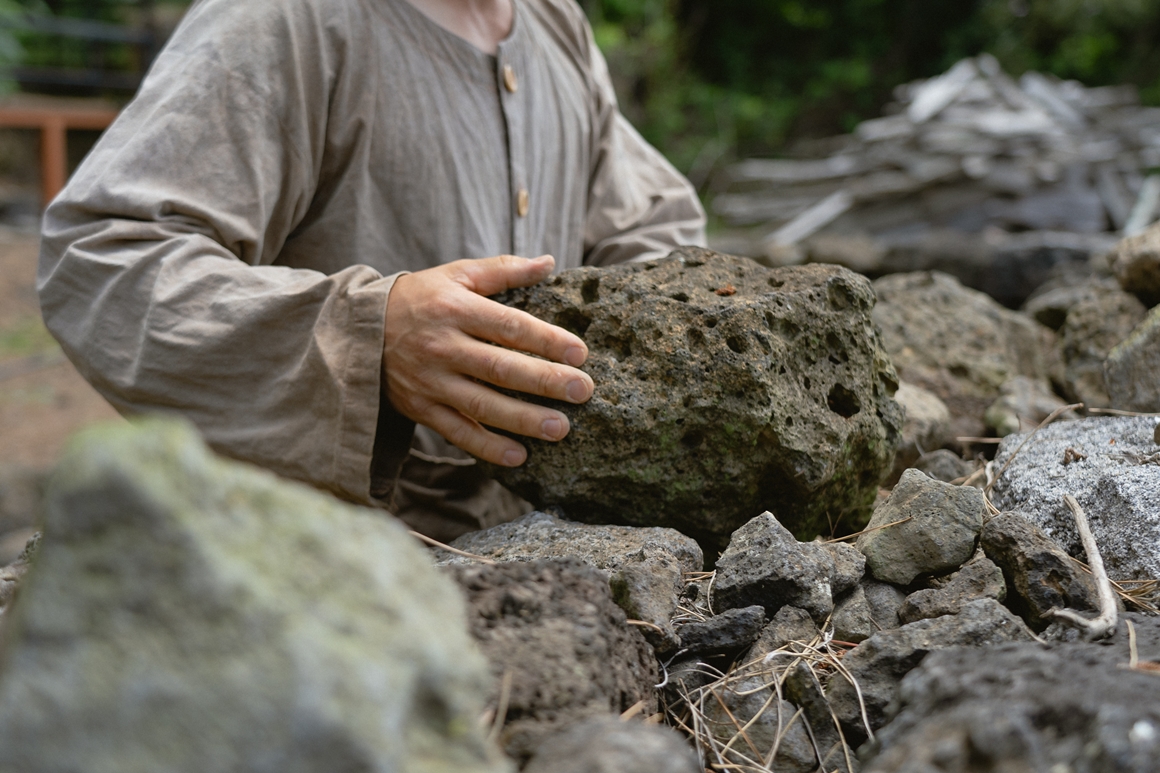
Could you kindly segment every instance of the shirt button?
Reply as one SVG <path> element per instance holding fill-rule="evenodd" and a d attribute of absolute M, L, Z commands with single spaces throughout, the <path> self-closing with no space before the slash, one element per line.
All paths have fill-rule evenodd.
<path fill-rule="evenodd" d="M 503 65 L 503 80 L 506 90 L 510 93 L 515 93 L 518 89 L 518 81 L 514 69 L 509 65 Z"/>
<path fill-rule="evenodd" d="M 521 188 L 518 193 L 517 198 L 517 212 L 519 217 L 524 217 L 528 215 L 530 201 L 529 200 L 529 194 L 526 188 Z"/>

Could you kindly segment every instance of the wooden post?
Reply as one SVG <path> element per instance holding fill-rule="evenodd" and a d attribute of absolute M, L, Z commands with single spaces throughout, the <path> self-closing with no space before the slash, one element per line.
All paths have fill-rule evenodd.
<path fill-rule="evenodd" d="M 42 205 L 46 208 L 64 187 L 67 179 L 67 125 L 63 116 L 46 115 L 41 128 Z"/>

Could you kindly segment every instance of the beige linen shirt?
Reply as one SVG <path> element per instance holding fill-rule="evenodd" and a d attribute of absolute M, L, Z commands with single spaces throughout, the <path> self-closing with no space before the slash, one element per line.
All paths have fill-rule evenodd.
<path fill-rule="evenodd" d="M 132 102 L 99 142 L 45 216 L 38 284 L 45 321 L 84 376 L 121 412 L 168 411 L 188 416 L 217 450 L 367 504 L 386 491 L 371 478 L 390 474 L 412 440 L 412 426 L 380 400 L 384 319 L 390 290 L 397 273 L 499 254 L 554 255 L 560 268 L 656 257 L 683 243 L 703 243 L 704 215 L 690 186 L 618 113 L 607 70 L 581 12 L 572 0 L 514 0 L 514 27 L 491 57 L 435 24 L 405 0 L 199 0 L 189 12 Z"/>

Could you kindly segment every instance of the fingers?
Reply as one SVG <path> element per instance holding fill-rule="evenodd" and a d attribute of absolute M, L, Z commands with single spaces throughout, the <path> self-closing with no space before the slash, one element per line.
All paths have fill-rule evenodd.
<path fill-rule="evenodd" d="M 479 424 L 460 413 L 444 405 L 433 405 L 428 415 L 423 423 L 437 432 L 449 442 L 474 456 L 497 465 L 515 467 L 525 463 L 527 456 L 526 449 L 516 441 L 489 431 Z"/>
<path fill-rule="evenodd" d="M 564 439 L 570 428 L 568 417 L 558 411 L 524 402 L 467 379 L 459 379 L 451 383 L 444 403 L 469 418 L 483 425 L 519 435 L 554 442 Z"/>
<path fill-rule="evenodd" d="M 463 331 L 481 340 L 492 342 L 508 348 L 537 355 L 556 362 L 561 362 L 576 367 L 583 365 L 588 355 L 588 347 L 581 338 L 559 327 L 552 325 L 525 312 L 511 308 L 485 298 L 479 298 L 471 302 L 471 307 L 461 323 Z"/>
<path fill-rule="evenodd" d="M 461 361 L 464 374 L 498 387 L 577 404 L 585 402 L 592 397 L 594 389 L 593 381 L 589 375 L 579 370 L 472 340 L 462 351 Z M 477 413 L 469 411 L 469 415 L 481 418 Z"/>
<path fill-rule="evenodd" d="M 458 261 L 448 265 L 456 271 L 459 281 L 475 293 L 485 296 L 490 296 L 509 289 L 534 285 L 546 279 L 556 264 L 552 256 L 546 255 L 533 259 L 505 255 L 483 259 Z"/>

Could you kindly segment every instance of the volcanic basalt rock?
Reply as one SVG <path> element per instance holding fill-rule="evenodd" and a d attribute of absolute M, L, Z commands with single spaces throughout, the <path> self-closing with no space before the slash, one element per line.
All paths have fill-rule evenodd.
<path fill-rule="evenodd" d="M 693 535 L 723 538 L 765 508 L 770 509 L 799 536 L 815 534 L 830 520 L 851 524 L 868 512 L 880 480 L 892 464 L 902 422 L 901 408 L 891 399 L 898 381 L 869 314 L 876 300 L 867 280 L 845 269 L 819 265 L 768 270 L 751 261 L 687 247 L 658 262 L 570 270 L 539 286 L 509 291 L 497 299 L 581 335 L 591 351 L 585 368 L 596 383 L 595 396 L 582 407 L 547 401 L 570 417 L 572 433 L 559 444 L 528 440 L 529 461 L 520 468 L 490 468 L 496 479 L 539 506 L 558 505 L 579 521 L 671 526 Z"/>

